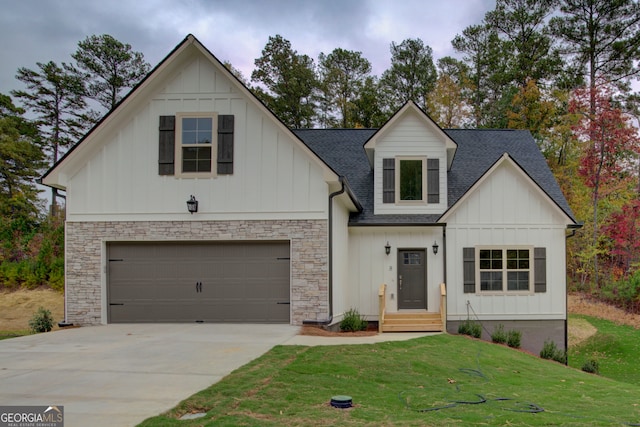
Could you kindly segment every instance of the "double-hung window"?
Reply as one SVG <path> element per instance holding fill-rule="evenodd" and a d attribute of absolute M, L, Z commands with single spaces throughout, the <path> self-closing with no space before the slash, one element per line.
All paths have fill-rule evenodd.
<path fill-rule="evenodd" d="M 529 247 L 488 247 L 477 249 L 477 262 L 479 278 L 479 292 L 529 293 L 533 291 L 532 280 L 533 252 L 533 248 Z"/>
<path fill-rule="evenodd" d="M 175 155 L 177 167 L 176 175 L 189 176 L 212 176 L 216 173 L 213 165 L 216 158 L 216 150 L 217 146 L 214 139 L 217 134 L 217 115 L 214 113 L 184 113 L 176 115 L 176 134 Z"/>

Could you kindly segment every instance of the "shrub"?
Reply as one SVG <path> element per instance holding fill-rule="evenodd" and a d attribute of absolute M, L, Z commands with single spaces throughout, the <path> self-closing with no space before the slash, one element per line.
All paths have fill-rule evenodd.
<path fill-rule="evenodd" d="M 636 270 L 632 275 L 617 281 L 607 281 L 602 284 L 597 294 L 599 298 L 624 309 L 629 310 L 636 310 L 640 309 L 640 270 Z"/>
<path fill-rule="evenodd" d="M 364 318 L 357 310 L 352 308 L 345 313 L 343 318 L 340 323 L 340 327 L 341 331 L 345 331 L 350 332 L 366 330 L 368 323 Z"/>
<path fill-rule="evenodd" d="M 40 307 L 34 314 L 30 320 L 29 325 L 32 332 L 33 333 L 50 332 L 53 326 L 53 319 L 50 311 L 44 308 L 45 307 Z"/>
<path fill-rule="evenodd" d="M 566 351 L 561 351 L 563 350 L 558 349 L 554 341 L 550 340 L 546 340 L 540 353 L 540 358 L 554 360 L 560 363 L 567 364 L 567 355 Z"/>
<path fill-rule="evenodd" d="M 520 348 L 521 344 L 521 340 L 522 334 L 520 331 L 514 330 L 510 330 L 507 334 L 507 344 L 509 347 L 516 348 Z"/>
<path fill-rule="evenodd" d="M 599 374 L 599 363 L 597 359 L 593 357 L 584 362 L 584 363 L 581 369 L 583 371 L 588 373 Z"/>
<path fill-rule="evenodd" d="M 498 324 L 494 329 L 494 331 L 491 335 L 491 338 L 494 343 L 503 344 L 507 343 L 507 334 L 504 329 L 504 327 L 502 324 Z"/>
<path fill-rule="evenodd" d="M 459 325 L 458 332 L 460 334 L 468 335 L 477 338 L 481 338 L 482 329 L 480 324 L 470 320 L 471 319 L 467 319 Z"/>

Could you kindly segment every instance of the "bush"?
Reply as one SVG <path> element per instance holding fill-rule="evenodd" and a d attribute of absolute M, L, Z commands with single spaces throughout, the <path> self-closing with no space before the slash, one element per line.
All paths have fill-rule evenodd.
<path fill-rule="evenodd" d="M 510 330 L 507 334 L 507 344 L 509 347 L 516 348 L 520 348 L 521 344 L 521 340 L 522 334 L 520 331 L 514 330 Z"/>
<path fill-rule="evenodd" d="M 471 319 L 467 319 L 459 325 L 458 332 L 460 334 L 468 335 L 477 338 L 481 338 L 482 329 L 480 324 L 470 320 Z"/>
<path fill-rule="evenodd" d="M 566 351 L 563 351 L 557 348 L 555 342 L 550 340 L 546 340 L 540 353 L 540 358 L 554 360 L 560 363 L 567 364 L 567 355 Z"/>
<path fill-rule="evenodd" d="M 504 327 L 501 323 L 494 328 L 494 332 L 491 334 L 491 338 L 494 343 L 503 344 L 507 343 L 507 334 L 504 329 Z"/>
<path fill-rule="evenodd" d="M 53 319 L 50 311 L 44 308 L 45 307 L 40 307 L 34 314 L 30 320 L 29 325 L 32 332 L 33 333 L 50 332 L 53 326 Z"/>
<path fill-rule="evenodd" d="M 597 294 L 599 298 L 605 301 L 627 310 L 635 311 L 640 309 L 640 270 L 636 270 L 632 275 L 618 281 L 606 281 L 602 284 Z"/>
<path fill-rule="evenodd" d="M 368 323 L 360 314 L 357 310 L 352 308 L 344 314 L 344 316 L 340 324 L 340 330 L 348 332 L 362 331 L 367 329 Z"/>
<path fill-rule="evenodd" d="M 597 359 L 593 357 L 584 362 L 584 363 L 581 369 L 583 371 L 588 373 L 599 374 L 599 363 Z"/>

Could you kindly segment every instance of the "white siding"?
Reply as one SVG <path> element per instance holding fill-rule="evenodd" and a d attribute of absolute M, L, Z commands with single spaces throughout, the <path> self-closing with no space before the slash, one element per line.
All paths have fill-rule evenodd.
<path fill-rule="evenodd" d="M 151 219 L 155 220 L 224 219 L 326 219 L 328 189 L 323 177 L 323 169 L 282 128 L 236 88 L 229 78 L 202 55 L 194 54 L 181 61 L 170 79 L 149 98 L 132 106 L 132 111 L 111 134 L 100 135 L 101 141 L 92 141 L 95 148 L 81 168 L 72 172 L 67 185 L 68 195 L 67 215 L 69 220 L 83 221 Z M 158 137 L 159 115 L 173 115 L 178 112 L 213 112 L 235 115 L 234 146 L 234 174 L 208 179 L 179 178 L 158 175 Z M 193 194 L 199 202 L 199 213 L 192 216 L 186 210 L 186 200 Z"/>
<path fill-rule="evenodd" d="M 349 212 L 347 207 L 343 203 L 345 195 L 334 198 L 333 215 L 333 256 L 332 260 L 333 264 L 333 310 L 334 320 L 338 321 L 342 318 L 342 314 L 351 308 L 355 308 L 354 300 L 351 294 L 353 290 L 350 281 L 350 271 L 352 267 L 349 240 L 348 222 L 349 218 Z"/>
<path fill-rule="evenodd" d="M 566 221 L 555 206 L 547 199 L 509 162 L 505 162 L 465 200 L 461 203 L 447 220 L 447 263 L 448 319 L 453 320 L 466 320 L 468 311 L 474 312 L 482 319 L 491 320 L 562 319 L 566 317 L 566 262 L 565 245 Z M 463 248 L 479 245 L 527 245 L 546 248 L 547 292 L 530 295 L 481 295 L 473 293 L 463 293 Z"/>
<path fill-rule="evenodd" d="M 381 284 L 387 283 L 387 298 L 386 303 L 387 311 L 392 312 L 397 311 L 397 249 L 420 249 L 424 247 L 427 261 L 427 299 L 428 311 L 439 312 L 440 296 L 439 286 L 444 280 L 442 227 L 351 227 L 349 231 L 350 277 L 350 285 L 352 289 L 350 293 L 351 304 L 370 319 L 378 319 L 378 289 Z M 435 240 L 441 248 L 437 255 L 433 253 L 432 247 Z M 392 251 L 389 255 L 385 255 L 385 246 L 388 241 Z"/>
<path fill-rule="evenodd" d="M 447 161 L 445 141 L 425 122 L 425 118 L 417 115 L 414 111 L 409 111 L 397 120 L 389 130 L 376 144 L 374 160 L 375 180 L 374 184 L 375 204 L 374 208 L 375 214 L 433 214 L 442 213 L 446 210 L 447 202 L 447 178 L 446 173 Z M 396 205 L 392 203 L 383 203 L 382 198 L 383 191 L 382 170 L 383 159 L 388 158 L 404 157 L 405 156 L 420 156 L 429 159 L 439 159 L 440 169 L 440 196 L 439 203 L 435 204 L 405 205 Z"/>

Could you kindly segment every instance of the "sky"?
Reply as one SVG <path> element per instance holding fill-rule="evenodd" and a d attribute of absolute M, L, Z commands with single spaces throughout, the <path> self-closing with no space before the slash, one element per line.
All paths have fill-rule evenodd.
<path fill-rule="evenodd" d="M 0 93 L 9 94 L 11 90 L 24 89 L 23 84 L 15 78 L 17 68 L 24 67 L 37 70 L 37 62 L 72 63 L 71 55 L 77 48 L 78 42 L 91 35 L 108 34 L 144 54 L 146 61 L 155 66 L 189 34 L 194 34 L 220 61 L 228 61 L 248 78 L 269 37 L 278 34 L 291 42 L 292 48 L 300 54 L 307 54 L 316 61 L 321 52 L 327 54 L 337 47 L 359 52 L 372 63 L 372 74 L 379 76 L 390 66 L 390 42 L 399 43 L 408 38 L 419 38 L 433 49 L 434 60 L 447 55 L 457 56 L 451 46 L 451 40 L 468 26 L 481 23 L 485 13 L 495 7 L 495 0 L 54 0 L 11 0 L 3 2 L 0 17 Z"/>

